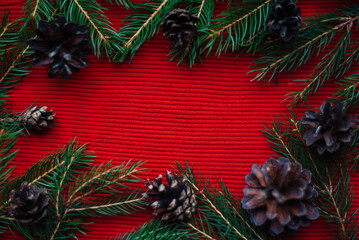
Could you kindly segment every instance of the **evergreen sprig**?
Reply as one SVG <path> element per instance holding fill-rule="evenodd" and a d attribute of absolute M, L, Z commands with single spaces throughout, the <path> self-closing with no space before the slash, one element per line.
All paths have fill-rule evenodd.
<path fill-rule="evenodd" d="M 181 224 L 167 224 L 157 219 L 154 219 L 149 222 L 142 225 L 137 229 L 134 229 L 124 234 L 122 234 L 110 239 L 111 240 L 141 240 L 146 239 L 171 240 L 192 239 L 184 237 L 186 233 L 181 226 Z M 196 237 L 191 235 L 187 235 L 187 237 Z"/>
<path fill-rule="evenodd" d="M 267 0 L 263 1 L 253 0 L 244 0 L 221 13 L 213 22 L 211 30 L 202 38 L 202 42 L 206 42 L 206 44 L 203 51 L 206 51 L 208 56 L 214 49 L 217 56 L 224 52 L 230 51 L 234 52 L 239 50 L 243 46 L 247 45 L 247 41 L 256 36 L 266 25 L 270 7 L 275 0 Z"/>
<path fill-rule="evenodd" d="M 153 37 L 159 31 L 159 27 L 165 16 L 179 4 L 182 0 L 154 0 L 152 1 L 147 1 L 141 4 L 134 4 L 132 9 L 136 12 L 135 13 L 127 16 L 124 20 L 125 26 L 119 30 L 118 35 L 124 40 L 123 45 L 123 51 L 116 52 L 113 58 L 115 62 L 123 62 L 129 54 L 130 62 L 135 55 L 137 51 L 145 41 Z"/>
<path fill-rule="evenodd" d="M 312 16 L 305 20 L 306 24 L 300 31 L 299 37 L 293 42 L 287 43 L 274 39 L 270 41 L 263 42 L 259 36 L 260 50 L 255 50 L 262 52 L 261 56 L 253 63 L 254 70 L 249 73 L 257 73 L 252 81 L 260 81 L 269 82 L 274 79 L 277 80 L 278 75 L 284 72 L 290 72 L 295 71 L 310 60 L 315 53 L 317 55 L 326 49 L 332 41 L 336 42 L 335 46 L 324 56 L 313 71 L 309 79 L 295 81 L 304 86 L 303 90 L 293 92 L 288 94 L 286 99 L 292 99 L 290 106 L 294 107 L 298 104 L 307 102 L 308 98 L 315 93 L 332 77 L 339 77 L 344 75 L 349 68 L 357 62 L 358 56 L 358 40 L 352 41 L 353 33 L 357 28 L 353 26 L 358 25 L 359 17 L 359 5 L 351 4 L 329 13 Z M 258 44 L 254 42 L 249 46 L 255 49 Z"/>
<path fill-rule="evenodd" d="M 355 73 L 348 77 L 340 80 L 336 82 L 339 86 L 334 95 L 333 98 L 337 100 L 338 101 L 344 101 L 347 110 L 354 110 L 358 108 L 359 106 L 359 74 Z M 359 47 L 358 50 L 359 52 Z"/>
<path fill-rule="evenodd" d="M 110 3 L 113 4 L 113 2 L 120 6 L 124 6 L 127 10 L 128 9 L 132 8 L 133 5 L 132 4 L 129 0 L 105 0 L 105 1 Z"/>
<path fill-rule="evenodd" d="M 99 4 L 96 0 L 57 0 L 56 6 L 59 10 L 61 14 L 64 14 L 67 20 L 74 22 L 80 25 L 84 25 L 84 24 L 89 26 L 90 40 L 93 50 L 94 54 L 98 57 L 107 56 L 111 60 L 113 55 L 118 52 L 124 51 L 121 45 L 122 40 L 116 32 L 116 31 L 113 27 L 111 22 L 104 13 L 106 9 Z M 120 3 L 126 3 L 121 1 Z"/>
<path fill-rule="evenodd" d="M 141 168 L 142 162 L 135 162 L 129 161 L 118 166 L 111 167 L 109 163 L 105 165 L 93 166 L 93 158 L 92 153 L 88 151 L 86 145 L 79 146 L 74 139 L 57 152 L 51 154 L 31 167 L 24 175 L 16 177 L 4 185 L 2 193 L 2 199 L 0 203 L 0 216 L 7 219 L 6 224 L 9 229 L 13 229 L 29 239 L 65 239 L 76 238 L 77 233 L 84 233 L 88 230 L 86 226 L 90 223 L 85 219 L 89 216 L 94 217 L 129 214 L 139 210 L 143 207 L 142 197 L 139 190 L 130 190 L 129 184 L 140 181 L 137 175 L 144 170 Z M 12 189 L 18 189 L 20 184 L 25 181 L 47 189 L 50 201 L 46 222 L 32 226 L 22 224 L 13 219 L 6 214 L 7 208 L 10 201 L 9 195 Z"/>
<path fill-rule="evenodd" d="M 353 187 L 350 182 L 350 176 L 348 163 L 346 157 L 349 155 L 345 148 L 341 153 L 332 155 L 328 154 L 319 155 L 318 153 L 307 147 L 302 136 L 305 128 L 297 118 L 297 116 L 291 112 L 285 124 L 278 116 L 276 121 L 273 120 L 271 124 L 266 123 L 264 133 L 271 147 L 275 152 L 277 156 L 286 157 L 295 162 L 300 162 L 303 166 L 312 172 L 312 181 L 319 194 L 319 197 L 316 204 L 322 216 L 324 217 L 329 228 L 333 229 L 334 234 L 330 235 L 335 239 L 341 240 L 348 239 L 353 240 L 357 238 L 359 229 L 358 224 L 358 210 L 352 209 L 352 205 L 354 196 Z"/>
<path fill-rule="evenodd" d="M 238 198 L 234 197 L 230 191 L 221 180 L 218 182 L 219 188 L 215 187 L 210 181 L 209 179 L 201 179 L 200 171 L 197 178 L 192 166 L 190 166 L 186 163 L 184 167 L 178 163 L 176 165 L 180 174 L 187 179 L 187 181 L 192 187 L 200 201 L 199 205 L 197 207 L 198 213 L 202 218 L 197 217 L 197 220 L 201 220 L 201 222 L 188 225 L 190 231 L 195 231 L 202 237 L 211 233 L 210 237 L 214 239 L 242 239 L 246 240 L 255 239 L 263 240 L 267 238 L 266 234 L 262 233 L 257 227 L 252 224 L 247 213 L 241 210 L 241 204 Z M 198 226 L 195 228 L 192 226 Z"/>

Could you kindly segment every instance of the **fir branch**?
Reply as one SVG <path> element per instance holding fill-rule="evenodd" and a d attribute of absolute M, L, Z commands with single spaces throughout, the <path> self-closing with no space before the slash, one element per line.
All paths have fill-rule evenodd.
<path fill-rule="evenodd" d="M 27 2 L 25 3 L 23 8 L 24 12 L 24 19 L 23 26 L 21 30 L 23 31 L 27 31 L 29 27 L 33 27 L 37 25 L 38 21 L 42 19 L 51 19 L 52 15 L 55 10 L 54 5 L 52 0 L 27 0 Z"/>
<path fill-rule="evenodd" d="M 116 32 L 112 25 L 110 21 L 104 14 L 105 9 L 95 0 L 58 0 L 57 5 L 60 11 L 60 12 L 64 14 L 67 20 L 74 22 L 80 25 L 89 25 L 90 40 L 94 53 L 97 57 L 101 57 L 105 54 L 111 60 L 112 55 L 118 51 L 122 51 L 121 42 L 122 41 Z"/>
<path fill-rule="evenodd" d="M 181 175 L 187 179 L 188 184 L 190 184 L 198 197 L 203 204 L 200 205 L 196 208 L 206 217 L 204 220 L 199 226 L 209 226 L 214 229 L 220 235 L 221 239 L 266 239 L 266 236 L 256 230 L 256 227 L 251 224 L 248 217 L 245 212 L 233 211 L 233 206 L 238 205 L 231 196 L 233 196 L 224 184 L 220 184 L 222 191 L 220 191 L 206 179 L 203 190 L 201 187 L 201 178 L 200 173 L 198 181 L 192 168 L 187 163 L 184 169 L 178 162 L 176 165 Z M 227 196 L 223 193 L 227 193 Z"/>
<path fill-rule="evenodd" d="M 165 223 L 157 219 L 154 219 L 149 222 L 139 227 L 135 232 L 134 228 L 133 230 L 122 235 L 120 235 L 110 240 L 141 240 L 146 239 L 167 240 L 172 240 L 191 239 L 195 239 L 192 234 L 187 233 L 181 228 L 181 224 L 175 224 Z"/>
<path fill-rule="evenodd" d="M 215 47 L 217 47 L 216 54 L 218 56 L 223 52 L 230 50 L 233 52 L 238 50 L 249 39 L 255 36 L 259 31 L 265 27 L 271 4 L 275 0 L 267 0 L 260 3 L 258 1 L 248 0 L 243 0 L 240 5 L 236 5 L 220 14 L 219 18 L 215 19 L 212 26 L 212 30 L 208 32 L 208 34 L 204 36 L 202 42 L 207 42 L 207 45 L 205 46 L 203 51 L 207 51 L 207 57 Z"/>
<path fill-rule="evenodd" d="M 359 74 L 355 73 L 348 77 L 343 79 L 336 82 L 339 86 L 339 87 L 333 97 L 336 101 L 344 101 L 346 109 L 349 110 L 354 110 L 358 108 L 359 106 Z"/>
<path fill-rule="evenodd" d="M 160 24 L 163 20 L 166 15 L 177 5 L 182 1 L 180 0 L 156 0 L 152 1 L 148 1 L 141 4 L 137 4 L 133 6 L 133 9 L 138 12 L 128 16 L 123 21 L 127 24 L 122 28 L 120 29 L 118 33 L 124 40 L 124 52 L 117 52 L 114 56 L 114 61 L 119 62 L 123 62 L 128 54 L 130 57 L 130 61 L 132 60 L 136 52 L 145 41 L 151 38 L 158 33 Z"/>
<path fill-rule="evenodd" d="M 47 221 L 33 226 L 26 225 L 13 221 L 6 222 L 7 227 L 15 230 L 30 239 L 65 239 L 76 238 L 77 232 L 84 233 L 90 230 L 85 227 L 90 223 L 86 222 L 87 217 L 94 217 L 120 215 L 127 215 L 144 208 L 144 203 L 141 195 L 141 190 L 130 190 L 129 185 L 141 179 L 136 175 L 144 170 L 141 168 L 142 162 L 133 162 L 129 161 L 118 166 L 110 167 L 110 163 L 103 166 L 91 167 L 93 162 L 92 157 L 88 151 L 86 145 L 78 146 L 75 140 L 73 140 L 59 151 L 51 154 L 46 158 L 40 161 L 32 167 L 22 176 L 17 177 L 4 186 L 3 200 L 1 202 L 0 217 L 10 202 L 8 198 L 12 189 L 18 189 L 20 184 L 25 181 L 31 184 L 35 184 L 47 189 L 48 194 L 50 201 L 50 205 L 47 210 Z"/>
<path fill-rule="evenodd" d="M 112 192 L 112 189 L 109 189 L 109 186 L 114 185 L 122 186 L 122 182 L 130 183 L 131 182 L 137 182 L 141 180 L 134 175 L 144 171 L 145 170 L 140 168 L 143 162 L 139 162 L 131 163 L 131 160 L 118 166 L 110 168 L 111 162 L 108 162 L 104 167 L 101 165 L 92 169 L 88 174 L 84 174 L 76 178 L 75 184 L 70 186 L 69 192 L 68 205 L 72 205 L 72 204 L 82 200 L 87 196 L 100 193 L 112 194 L 116 194 L 118 191 Z"/>
<path fill-rule="evenodd" d="M 299 91 L 296 91 L 287 95 L 287 99 L 293 98 L 290 104 L 291 106 L 295 106 L 300 103 L 308 101 L 308 97 L 318 92 L 321 88 L 328 80 L 339 68 L 340 65 L 350 44 L 351 34 L 351 27 L 349 23 L 346 34 L 342 36 L 342 37 L 336 45 L 324 58 L 317 66 L 314 70 L 310 79 L 306 80 L 298 80 L 298 82 L 302 82 L 306 85 L 304 89 Z"/>
<path fill-rule="evenodd" d="M 289 123 L 282 123 L 278 117 L 276 124 L 273 120 L 271 126 L 266 124 L 264 133 L 272 149 L 276 152 L 278 156 L 283 156 L 295 161 L 300 162 L 306 168 L 312 171 L 313 176 L 312 181 L 319 193 L 319 198 L 317 201 L 317 206 L 328 224 L 335 232 L 334 239 L 356 239 L 358 228 L 356 224 L 355 226 L 358 217 L 356 211 L 352 211 L 351 207 L 353 199 L 353 192 L 350 183 L 348 168 L 346 164 L 345 156 L 332 156 L 332 158 L 326 155 L 322 156 L 312 152 L 305 144 L 302 133 L 305 130 L 294 114 L 290 113 Z M 338 175 L 336 169 L 339 160 L 340 165 L 338 169 L 341 169 Z"/>
<path fill-rule="evenodd" d="M 307 26 L 303 28 L 296 42 L 286 44 L 280 41 L 275 41 L 265 46 L 266 49 L 260 58 L 254 61 L 253 65 L 256 69 L 249 72 L 252 73 L 256 73 L 256 75 L 252 81 L 260 81 L 265 79 L 268 83 L 279 74 L 286 71 L 289 72 L 300 67 L 308 61 L 316 51 L 318 54 L 324 50 L 330 44 L 333 39 L 333 37 L 347 27 L 352 29 L 351 25 L 358 20 L 359 6 L 347 6 L 342 9 L 327 14 L 314 16 L 308 19 Z"/>
<path fill-rule="evenodd" d="M 127 9 L 129 9 L 133 7 L 132 3 L 128 0 L 106 0 L 104 1 L 108 2 L 112 4 L 112 1 L 114 1 L 117 5 L 122 6 L 123 6 Z"/>

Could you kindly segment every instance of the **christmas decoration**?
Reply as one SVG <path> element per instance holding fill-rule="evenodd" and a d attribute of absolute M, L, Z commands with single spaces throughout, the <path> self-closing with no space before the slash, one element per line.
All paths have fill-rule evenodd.
<path fill-rule="evenodd" d="M 183 47 L 171 48 L 172 59 L 188 59 L 190 67 L 204 55 L 247 51 L 260 56 L 254 63 L 255 80 L 279 80 L 279 73 L 297 70 L 314 56 L 322 51 L 326 52 L 308 79 L 302 79 L 303 89 L 289 94 L 287 98 L 293 98 L 290 106 L 305 102 L 332 78 L 336 79 L 339 88 L 334 96 L 335 101 L 343 100 L 347 109 L 356 110 L 358 106 L 358 78 L 356 74 L 343 79 L 344 74 L 355 65 L 358 55 L 358 42 L 355 38 L 358 27 L 359 5 L 342 1 L 338 9 L 307 17 L 299 38 L 286 44 L 279 38 L 267 40 L 269 32 L 288 41 L 296 36 L 301 22 L 299 9 L 293 8 L 294 4 L 288 1 L 254 1 L 250 0 L 230 5 L 218 16 L 214 1 L 153 0 L 138 4 L 131 4 L 126 0 L 112 1 L 132 9 L 130 14 L 119 29 L 115 29 L 98 0 L 86 1 L 75 1 L 63 0 L 60 5 L 53 1 L 41 1 L 37 4 L 27 0 L 21 17 L 13 21 L 9 21 L 9 15 L 5 10 L 0 26 L 0 97 L 6 100 L 11 88 L 30 72 L 29 59 L 32 55 L 31 48 L 35 49 L 37 61 L 49 59 L 52 76 L 57 74 L 68 77 L 86 64 L 85 53 L 77 54 L 86 48 L 74 46 L 76 54 L 65 48 L 66 44 L 57 42 L 58 32 L 62 34 L 66 24 L 62 25 L 63 20 L 50 21 L 59 14 L 78 24 L 88 24 L 90 35 L 88 41 L 91 45 L 95 56 L 100 58 L 106 56 L 110 61 L 119 62 L 132 59 L 144 43 L 156 35 L 164 17 L 169 15 L 176 7 L 185 7 L 191 15 L 193 24 L 184 25 L 198 28 L 186 30 L 177 18 L 169 22 L 168 38 L 173 37 L 174 45 Z M 87 229 L 87 216 L 129 214 L 142 207 L 143 201 L 140 190 L 112 198 L 100 198 L 92 192 L 102 188 L 101 194 L 118 193 L 117 186 L 132 183 L 139 178 L 131 178 L 139 170 L 129 162 L 124 164 L 126 169 L 117 166 L 113 169 L 97 167 L 91 168 L 91 159 L 86 159 L 82 146 L 75 150 L 72 144 L 67 145 L 57 153 L 51 155 L 33 166 L 21 177 L 12 178 L 10 161 L 17 155 L 14 146 L 17 138 L 21 135 L 17 114 L 3 111 L 0 116 L 2 147 L 0 153 L 0 180 L 3 184 L 0 189 L 0 235 L 8 228 L 32 239 L 60 239 L 77 238 L 77 234 Z M 312 180 L 320 199 L 316 203 L 326 224 L 332 229 L 331 237 L 338 239 L 356 239 L 358 231 L 357 212 L 352 206 L 355 199 L 350 177 L 357 164 L 358 131 L 352 133 L 354 141 L 345 148 L 333 166 L 326 167 L 328 155 L 313 154 L 303 139 L 302 126 L 292 112 L 286 121 L 276 123 L 264 131 L 275 153 L 302 164 L 313 173 Z M 241 211 L 238 201 L 221 180 L 213 186 L 208 179 L 196 179 L 192 168 L 187 165 L 184 170 L 178 165 L 179 171 L 186 179 L 186 186 L 190 186 L 200 204 L 190 221 L 178 223 L 171 221 L 165 224 L 157 217 L 141 227 L 119 238 L 134 236 L 133 239 L 157 238 L 162 236 L 189 239 L 200 239 L 204 237 L 210 239 L 269 239 L 249 219 L 257 216 L 260 209 Z M 18 186 L 24 181 L 48 185 L 51 210 L 46 213 L 52 224 L 24 227 L 7 214 L 12 183 Z M 308 216 L 296 217 L 294 223 L 280 226 L 294 232 L 297 226 L 307 224 Z M 24 40 L 32 36 L 39 25 L 37 42 L 31 39 L 29 48 Z M 298 15 L 281 19 L 281 14 L 289 14 L 292 7 Z M 146 195 L 149 203 L 152 199 L 147 194 L 160 194 L 160 185 L 157 192 L 151 189 Z M 85 30 L 76 25 L 80 34 L 85 38 Z M 73 66 L 77 58 L 81 59 L 80 67 Z M 274 220 L 267 219 L 265 224 L 270 228 Z M 84 169 L 91 169 L 91 173 L 80 173 Z M 50 45 L 59 50 L 46 50 Z M 39 32 L 46 25 L 47 32 Z M 83 201 L 83 193 L 90 198 Z M 76 32 L 74 39 L 81 39 Z M 294 184 L 294 189 L 301 188 Z M 66 50 L 72 54 L 66 55 Z M 55 62 L 60 63 L 56 68 Z M 2 107 L 5 100 L 0 102 Z M 277 6 L 277 10 L 270 7 Z M 158 215 L 164 216 L 167 212 Z"/>
<path fill-rule="evenodd" d="M 286 42 L 290 41 L 297 36 L 299 28 L 302 22 L 300 8 L 297 7 L 293 1 L 287 0 L 283 0 L 273 4 L 268 16 L 270 33 L 274 36 L 279 36 Z"/>
<path fill-rule="evenodd" d="M 342 144 L 350 142 L 353 134 L 353 127 L 358 121 L 357 117 L 351 116 L 345 116 L 345 108 L 343 102 L 338 103 L 334 108 L 331 103 L 327 102 L 323 102 L 320 108 L 320 112 L 316 112 L 311 110 L 305 112 L 306 117 L 302 119 L 302 123 L 308 125 L 310 128 L 305 133 L 303 137 L 306 142 L 307 146 L 312 146 L 316 147 L 319 154 L 322 154 L 326 151 L 332 153 L 338 150 Z"/>
<path fill-rule="evenodd" d="M 71 74 L 74 72 L 78 72 L 83 68 L 89 66 L 89 62 L 86 58 L 91 52 L 89 46 L 90 42 L 88 38 L 88 28 L 85 24 L 80 26 L 71 22 L 66 22 L 65 17 L 59 17 L 56 21 L 48 22 L 40 20 L 39 25 L 36 31 L 38 38 L 29 39 L 28 42 L 31 48 L 35 50 L 36 57 L 32 63 L 36 66 L 41 66 L 50 64 L 49 74 L 49 78 L 53 78 L 61 74 L 64 79 L 69 79 Z"/>
<path fill-rule="evenodd" d="M 175 47 L 184 45 L 187 46 L 193 43 L 196 38 L 197 38 L 198 32 L 196 25 L 198 21 L 197 17 L 193 16 L 187 11 L 183 9 L 175 9 L 169 13 L 166 17 L 161 25 L 162 25 L 164 36 L 165 38 L 170 40 L 175 43 Z"/>
<path fill-rule="evenodd" d="M 15 189 L 11 191 L 11 201 L 9 207 L 9 214 L 15 218 L 19 222 L 25 224 L 34 224 L 38 223 L 43 220 L 46 216 L 47 212 L 47 208 L 49 204 L 49 198 L 47 194 L 47 190 L 42 188 L 38 188 L 35 184 L 29 185 L 26 181 L 21 184 L 20 190 L 15 190 Z"/>
<path fill-rule="evenodd" d="M 271 158 L 261 166 L 253 164 L 252 172 L 246 176 L 246 182 L 249 186 L 244 189 L 244 197 L 242 200 L 243 208 L 247 210 L 251 216 L 251 221 L 257 226 L 267 225 L 272 235 L 277 235 L 281 233 L 286 229 L 294 233 L 300 226 L 309 226 L 309 221 L 319 217 L 318 209 L 314 206 L 312 202 L 318 195 L 311 183 L 311 172 L 305 169 L 303 170 L 300 163 L 292 163 L 286 158 L 279 158 L 278 160 Z"/>
<path fill-rule="evenodd" d="M 27 129 L 35 131 L 41 131 L 46 130 L 52 127 L 52 124 L 57 114 L 53 114 L 53 110 L 47 111 L 47 107 L 45 106 L 35 106 L 29 110 L 24 113 L 20 120 L 23 123 Z"/>
<path fill-rule="evenodd" d="M 158 178 L 155 178 L 152 183 L 148 181 L 146 185 L 150 191 L 143 194 L 144 197 L 148 199 L 147 205 L 153 207 L 154 211 L 153 214 L 157 216 L 158 214 L 161 218 L 161 220 L 166 220 L 171 221 L 178 220 L 182 221 L 186 218 L 190 218 L 192 214 L 195 210 L 197 204 L 196 197 L 193 191 L 190 186 L 186 183 L 186 179 L 184 177 L 181 182 L 175 173 L 171 174 L 168 170 L 166 173 L 166 177 L 168 185 L 162 184 L 162 175 L 159 175 Z"/>

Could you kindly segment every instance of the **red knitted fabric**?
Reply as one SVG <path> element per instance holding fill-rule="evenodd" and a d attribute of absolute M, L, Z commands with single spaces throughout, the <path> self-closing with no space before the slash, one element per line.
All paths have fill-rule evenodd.
<path fill-rule="evenodd" d="M 261 131 L 264 121 L 270 121 L 272 117 L 288 113 L 286 102 L 282 102 L 285 94 L 302 88 L 302 86 L 292 84 L 288 74 L 281 75 L 278 84 L 270 83 L 263 88 L 263 83 L 249 82 L 254 75 L 248 75 L 249 65 L 256 57 L 251 55 L 223 54 L 220 58 L 211 56 L 203 60 L 203 65 L 197 64 L 191 69 L 177 67 L 175 62 L 169 62 L 168 47 L 169 42 L 158 35 L 144 44 L 139 50 L 132 63 L 113 64 L 90 57 L 91 65 L 77 74 L 73 74 L 69 80 L 47 78 L 47 67 L 32 67 L 32 73 L 23 79 L 20 85 L 13 90 L 9 105 L 12 110 L 21 111 L 38 98 L 37 104 L 45 104 L 53 109 L 57 115 L 54 128 L 44 135 L 22 136 L 16 147 L 20 149 L 13 163 L 16 167 L 14 173 L 23 173 L 30 166 L 75 137 L 82 143 L 90 142 L 90 150 L 94 151 L 97 158 L 96 163 L 106 162 L 112 159 L 115 164 L 132 159 L 141 159 L 148 162 L 144 166 L 152 171 L 144 177 L 152 178 L 168 169 L 177 161 L 182 163 L 186 160 L 197 169 L 201 169 L 202 175 L 213 178 L 222 178 L 230 190 L 242 197 L 242 189 L 245 185 L 244 178 L 251 170 L 252 163 L 261 164 L 273 156 L 273 152 L 269 147 Z M 97 221 L 88 227 L 93 231 L 79 239 L 108 239 L 118 234 L 126 232 L 153 218 L 150 211 L 129 216 L 107 217 Z M 328 239 L 330 230 L 324 224 L 322 219 L 317 219 L 307 228 L 301 228 L 294 239 Z M 303 17 L 335 8 L 342 0 L 317 1 L 313 0 L 302 0 L 297 4 L 301 7 Z M 129 12 L 122 7 L 108 4 L 104 0 L 99 2 L 109 9 L 106 13 L 117 28 L 122 26 L 121 21 Z M 316 107 L 334 92 L 335 86 L 332 81 L 310 100 L 311 107 Z M 0 11 L 7 4 L 13 18 L 19 15 L 25 0 L 0 0 Z M 291 75 L 293 79 L 307 79 L 318 61 L 314 59 Z M 359 173 L 351 175 L 351 180 L 358 197 L 359 189 Z M 225 4 L 218 0 L 217 5 L 221 9 L 225 9 Z M 306 108 L 300 107 L 296 109 L 301 116 Z M 357 196 L 353 208 L 359 208 L 359 200 Z M 0 236 L 4 239 L 13 239 L 11 234 Z"/>

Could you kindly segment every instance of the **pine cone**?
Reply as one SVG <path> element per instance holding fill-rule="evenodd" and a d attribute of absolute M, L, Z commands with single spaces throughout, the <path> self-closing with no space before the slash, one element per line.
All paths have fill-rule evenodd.
<path fill-rule="evenodd" d="M 286 158 L 279 158 L 278 160 L 271 158 L 261 166 L 254 164 L 251 173 L 245 177 L 245 181 L 249 186 L 244 188 L 244 197 L 242 200 L 242 207 L 248 211 L 251 217 L 251 221 L 257 226 L 267 226 L 272 235 L 277 235 L 286 230 L 293 233 L 301 226 L 309 226 L 309 221 L 319 217 L 318 209 L 314 206 L 312 202 L 318 195 L 311 183 L 311 172 L 305 169 L 303 170 L 301 164 L 297 163 L 292 163 Z"/>
<path fill-rule="evenodd" d="M 86 58 L 91 52 L 89 45 L 90 43 L 88 37 L 88 26 L 84 25 L 80 25 L 70 22 L 66 22 L 65 17 L 59 17 L 56 21 L 48 22 L 40 20 L 38 28 L 36 31 L 38 38 L 29 39 L 28 43 L 35 51 L 36 57 L 32 63 L 36 66 L 41 66 L 50 64 L 49 77 L 53 78 L 60 74 L 61 74 L 64 79 L 69 79 L 72 72 L 78 72 L 83 68 L 89 66 L 89 62 Z"/>
<path fill-rule="evenodd" d="M 187 46 L 192 44 L 195 40 L 198 34 L 198 30 L 195 24 L 199 21 L 198 17 L 191 15 L 187 10 L 181 9 L 174 9 L 166 16 L 162 24 L 164 36 L 165 38 L 170 40 L 175 43 L 175 47 L 180 46 Z"/>
<path fill-rule="evenodd" d="M 342 102 L 339 103 L 333 108 L 331 103 L 327 102 L 323 102 L 320 108 L 320 112 L 311 111 L 311 110 L 305 112 L 306 116 L 307 117 L 302 119 L 302 123 L 311 127 L 304 134 L 303 138 L 306 142 L 306 146 L 312 146 L 316 147 L 319 154 L 322 154 L 326 151 L 332 153 L 338 150 L 341 144 L 349 143 L 353 134 L 353 130 L 352 128 L 358 121 L 357 117 L 351 116 L 345 116 L 345 108 Z"/>
<path fill-rule="evenodd" d="M 47 212 L 47 208 L 49 204 L 49 198 L 47 194 L 47 190 L 43 188 L 38 188 L 35 184 L 30 185 L 26 182 L 22 182 L 20 190 L 12 190 L 10 194 L 11 198 L 9 209 L 9 214 L 15 218 L 18 222 L 26 224 L 34 224 L 38 223 L 46 217 Z"/>
<path fill-rule="evenodd" d="M 300 9 L 292 1 L 288 0 L 283 0 L 273 4 L 268 17 L 270 26 L 270 34 L 273 36 L 279 36 L 286 42 L 288 42 L 298 35 L 299 28 L 302 22 Z"/>
<path fill-rule="evenodd" d="M 24 114 L 20 119 L 20 121 L 24 124 L 27 129 L 35 131 L 41 131 L 49 129 L 51 127 L 56 115 L 57 114 L 53 114 L 53 110 L 47 111 L 46 112 L 47 108 L 46 106 L 41 106 L 39 107 L 35 106 L 29 110 L 24 113 Z"/>
<path fill-rule="evenodd" d="M 162 175 L 159 175 L 158 178 L 155 178 L 152 183 L 148 181 L 146 185 L 152 192 L 149 191 L 143 194 L 144 197 L 149 199 L 148 200 L 147 204 L 153 208 L 154 210 L 153 214 L 161 216 L 161 220 L 167 221 L 184 220 L 186 216 L 186 218 L 190 218 L 192 214 L 195 210 L 197 204 L 196 197 L 192 188 L 186 183 L 186 178 L 180 181 L 175 173 L 171 175 L 171 172 L 167 171 L 166 174 L 167 181 L 169 185 L 162 184 Z"/>

